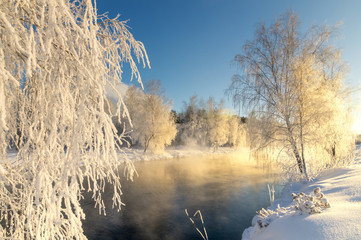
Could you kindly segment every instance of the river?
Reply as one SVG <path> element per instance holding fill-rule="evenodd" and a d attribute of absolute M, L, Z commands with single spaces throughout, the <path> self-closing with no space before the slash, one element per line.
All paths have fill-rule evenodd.
<path fill-rule="evenodd" d="M 124 180 L 122 201 L 126 204 L 120 212 L 111 209 L 111 188 L 107 189 L 103 196 L 108 207 L 106 216 L 98 216 L 98 210 L 94 208 L 94 203 L 88 195 L 81 203 L 87 216 L 84 222 L 85 235 L 90 239 L 117 239 L 179 239 L 183 240 L 196 239 L 202 239 L 184 212 L 187 208 L 190 215 L 200 210 L 203 216 L 204 223 L 209 239 L 236 239 L 240 240 L 244 229 L 250 226 L 251 220 L 258 209 L 269 206 L 269 199 L 267 183 L 276 184 L 276 197 L 280 194 L 281 185 L 277 184 L 277 176 L 270 168 L 256 167 L 248 161 L 248 157 L 234 155 L 230 156 L 222 156 L 181 158 L 170 160 L 159 160 L 134 163 L 140 176 L 135 178 L 133 182 Z M 203 229 L 198 218 L 195 222 L 199 228 Z"/>

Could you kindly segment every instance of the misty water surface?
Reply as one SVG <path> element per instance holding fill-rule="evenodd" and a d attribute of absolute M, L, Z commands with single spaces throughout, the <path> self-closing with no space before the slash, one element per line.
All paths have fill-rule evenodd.
<path fill-rule="evenodd" d="M 140 162 L 135 163 L 139 176 L 132 181 L 123 181 L 123 194 L 122 199 L 125 205 L 120 212 L 111 209 L 111 188 L 104 194 L 105 202 L 108 207 L 106 216 L 99 216 L 89 195 L 82 203 L 87 217 L 84 222 L 85 234 L 90 239 L 201 239 L 186 215 L 184 209 L 188 209 L 189 214 L 193 214 L 198 208 L 202 212 L 209 239 L 240 239 L 244 229 L 250 226 L 252 218 L 258 209 L 269 206 L 267 183 L 273 183 L 277 179 L 270 169 L 258 168 L 249 164 L 248 159 L 243 159 L 239 156 L 215 156 L 211 157 L 200 157 Z M 276 189 L 278 194 L 281 188 L 277 185 Z"/>

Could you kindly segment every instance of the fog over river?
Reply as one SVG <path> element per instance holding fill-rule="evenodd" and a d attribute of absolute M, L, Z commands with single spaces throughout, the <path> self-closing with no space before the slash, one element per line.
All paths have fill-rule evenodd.
<path fill-rule="evenodd" d="M 178 158 L 171 160 L 158 160 L 134 163 L 140 176 L 134 178 L 133 182 L 124 180 L 122 201 L 127 205 L 122 207 L 120 212 L 111 209 L 112 187 L 107 188 L 103 196 L 108 207 L 106 216 L 99 216 L 90 195 L 86 195 L 82 205 L 87 216 L 84 222 L 85 234 L 90 239 L 182 239 L 186 240 L 193 239 L 202 239 L 184 212 L 186 208 L 191 216 L 199 209 L 202 213 L 209 239 L 241 239 L 243 230 L 251 225 L 251 220 L 258 209 L 269 206 L 269 198 L 267 184 L 276 184 L 276 196 L 280 194 L 281 186 L 277 184 L 277 175 L 270 169 L 262 167 L 256 167 L 248 161 L 248 156 L 233 155 L 219 156 Z M 195 220 L 196 225 L 203 230 L 200 220 Z"/>

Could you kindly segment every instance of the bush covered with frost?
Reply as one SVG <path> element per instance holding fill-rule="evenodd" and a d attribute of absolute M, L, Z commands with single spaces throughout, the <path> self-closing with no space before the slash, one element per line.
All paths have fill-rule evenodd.
<path fill-rule="evenodd" d="M 279 204 L 275 210 L 267 209 L 262 208 L 257 214 L 252 221 L 252 226 L 257 226 L 261 228 L 267 227 L 271 222 L 278 218 L 282 216 L 289 215 L 293 215 L 310 214 L 321 213 L 325 209 L 330 207 L 330 205 L 319 187 L 316 187 L 310 195 L 304 194 L 306 193 L 301 192 L 297 194 L 293 193 L 291 195 L 293 199 L 293 203 L 288 207 L 280 207 Z"/>

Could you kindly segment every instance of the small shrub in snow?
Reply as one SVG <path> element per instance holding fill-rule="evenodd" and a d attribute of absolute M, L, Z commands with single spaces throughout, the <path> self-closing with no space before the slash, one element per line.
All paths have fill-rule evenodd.
<path fill-rule="evenodd" d="M 295 208 L 303 213 L 313 214 L 314 213 L 321 213 L 324 208 L 328 208 L 331 206 L 330 205 L 324 195 L 321 191 L 319 187 L 318 187 L 314 189 L 313 194 L 314 195 L 307 195 L 303 193 L 302 192 L 298 194 L 292 193 L 293 200 L 295 204 Z"/>
<path fill-rule="evenodd" d="M 325 208 L 329 208 L 331 206 L 327 200 L 319 187 L 318 187 L 313 190 L 313 194 L 307 196 L 305 193 L 301 192 L 297 194 L 293 193 L 291 195 L 293 199 L 293 204 L 290 206 L 285 208 L 278 205 L 275 210 L 267 209 L 262 208 L 261 210 L 257 212 L 257 216 L 253 219 L 252 224 L 254 227 L 257 223 L 260 228 L 266 227 L 274 220 L 285 215 L 300 215 L 304 213 L 311 214 L 317 213 L 321 213 Z"/>
<path fill-rule="evenodd" d="M 257 216 L 252 220 L 252 223 L 253 227 L 257 223 L 260 228 L 266 227 L 274 220 L 282 216 L 287 214 L 287 211 L 288 213 L 290 209 L 289 207 L 287 208 L 282 207 L 282 208 L 278 205 L 276 210 L 266 209 L 262 208 L 261 210 L 257 212 Z"/>

